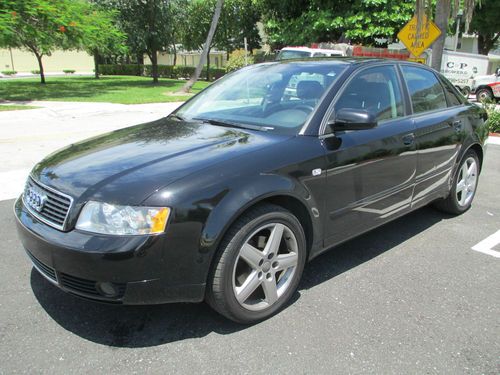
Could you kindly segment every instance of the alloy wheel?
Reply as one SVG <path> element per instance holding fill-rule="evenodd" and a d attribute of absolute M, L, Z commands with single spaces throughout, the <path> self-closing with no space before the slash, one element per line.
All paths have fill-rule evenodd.
<path fill-rule="evenodd" d="M 297 240 L 292 230 L 287 226 L 281 223 L 269 223 L 260 227 L 247 237 L 243 245 L 240 249 L 234 266 L 232 279 L 234 296 L 241 306 L 252 311 L 261 311 L 273 305 L 289 289 L 298 265 L 298 247 Z"/>
<path fill-rule="evenodd" d="M 475 192 L 477 181 L 477 172 L 478 170 L 476 160 L 472 157 L 468 157 L 464 162 L 461 167 L 459 172 L 459 176 L 457 180 L 456 189 L 456 198 L 458 203 L 461 207 L 465 207 L 470 203 L 473 198 Z"/>

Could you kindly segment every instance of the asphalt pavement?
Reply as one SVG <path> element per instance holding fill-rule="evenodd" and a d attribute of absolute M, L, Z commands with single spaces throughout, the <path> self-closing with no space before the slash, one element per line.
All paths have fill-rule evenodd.
<path fill-rule="evenodd" d="M 491 255 L 500 253 L 500 244 L 494 245 L 489 255 L 470 248 L 500 230 L 500 146 L 489 145 L 477 195 L 471 210 L 458 217 L 452 217 L 426 207 L 329 251 L 308 264 L 299 289 L 288 307 L 275 317 L 254 326 L 241 326 L 225 320 L 204 304 L 178 304 L 130 307 L 103 305 L 78 299 L 62 292 L 42 278 L 30 265 L 16 236 L 12 200 L 0 201 L 0 286 L 0 374 L 29 373 L 74 374 L 174 373 L 179 374 L 251 373 L 336 374 L 498 374 L 500 370 L 500 258 Z"/>

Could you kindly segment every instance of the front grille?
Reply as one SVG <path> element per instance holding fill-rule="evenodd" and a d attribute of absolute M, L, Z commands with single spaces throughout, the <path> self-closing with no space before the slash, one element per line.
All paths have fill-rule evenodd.
<path fill-rule="evenodd" d="M 56 228 L 62 230 L 64 227 L 68 214 L 72 204 L 72 198 L 66 195 L 35 181 L 30 176 L 26 184 L 23 196 L 23 200 L 24 204 L 33 215 L 43 222 Z M 34 199 L 33 195 L 37 196 Z"/>
<path fill-rule="evenodd" d="M 35 268 L 46 277 L 53 281 L 53 282 L 57 282 L 56 273 L 54 269 L 46 265 L 39 260 L 35 257 L 28 251 L 26 251 L 27 254 L 31 260 Z"/>
<path fill-rule="evenodd" d="M 61 285 L 69 290 L 85 294 L 91 296 L 96 296 L 101 298 L 104 296 L 96 289 L 96 281 L 89 280 L 80 278 L 62 273 L 60 273 L 59 278 Z M 126 284 L 118 284 L 114 284 L 118 289 L 118 295 L 113 297 L 114 299 L 118 299 L 122 298 L 125 292 Z"/>

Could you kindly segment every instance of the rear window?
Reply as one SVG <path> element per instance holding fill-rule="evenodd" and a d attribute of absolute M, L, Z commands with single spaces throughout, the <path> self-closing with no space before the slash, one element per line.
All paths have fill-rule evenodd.
<path fill-rule="evenodd" d="M 445 77 L 441 76 L 440 77 L 440 78 L 445 88 L 445 91 L 446 97 L 448 101 L 448 105 L 451 107 L 460 105 L 465 103 L 465 99 L 457 93 L 453 86 Z"/>
<path fill-rule="evenodd" d="M 428 70 L 416 67 L 403 65 L 401 66 L 406 83 L 411 97 L 414 113 L 419 113 L 436 110 L 447 108 L 447 104 L 445 94 L 443 89 L 435 74 Z"/>
<path fill-rule="evenodd" d="M 302 58 L 311 56 L 311 53 L 307 51 L 291 50 L 284 50 L 280 51 L 277 57 L 277 60 L 284 60 Z"/>

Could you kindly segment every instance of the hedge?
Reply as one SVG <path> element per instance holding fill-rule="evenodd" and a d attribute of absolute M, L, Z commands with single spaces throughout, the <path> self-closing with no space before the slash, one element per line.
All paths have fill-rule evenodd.
<path fill-rule="evenodd" d="M 99 69 L 100 73 L 104 75 L 126 75 L 139 76 L 143 75 L 144 67 L 143 65 L 135 64 L 100 64 Z"/>
<path fill-rule="evenodd" d="M 102 75 L 121 75 L 152 76 L 152 65 L 122 64 L 100 64 L 100 71 Z M 189 79 L 195 70 L 195 67 L 187 66 L 158 65 L 158 71 L 159 77 L 175 79 Z M 211 67 L 210 72 L 211 80 L 221 78 L 225 73 L 225 69 Z M 200 76 L 201 80 L 206 77 L 206 67 L 204 67 Z"/>

